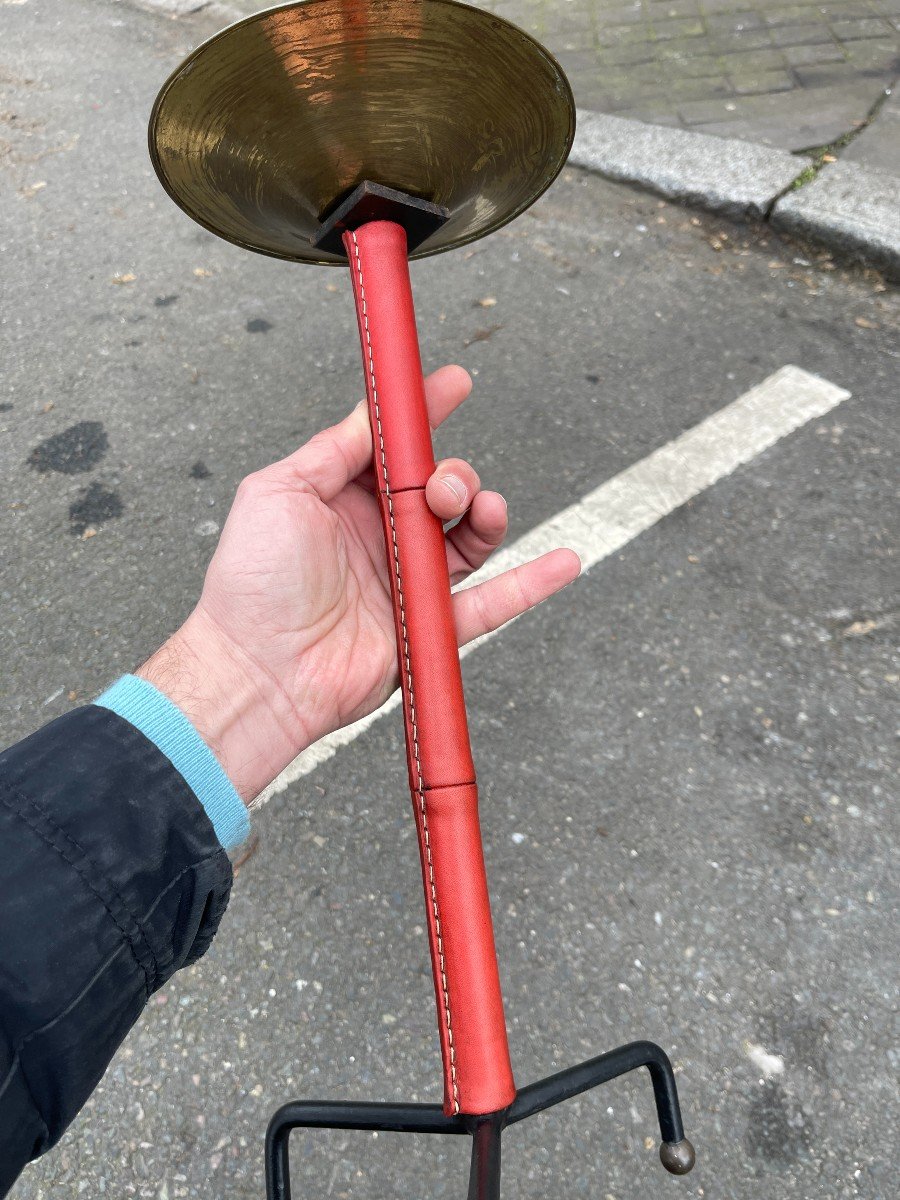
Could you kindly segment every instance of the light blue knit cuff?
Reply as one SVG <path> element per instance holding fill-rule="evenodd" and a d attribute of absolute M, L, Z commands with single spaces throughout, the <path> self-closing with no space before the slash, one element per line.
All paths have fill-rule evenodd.
<path fill-rule="evenodd" d="M 218 839 L 226 850 L 233 848 L 246 838 L 250 829 L 248 811 L 218 760 L 180 708 L 148 682 L 131 674 L 122 677 L 93 702 L 112 711 L 137 728 L 167 757 L 195 794 L 210 820 Z"/>

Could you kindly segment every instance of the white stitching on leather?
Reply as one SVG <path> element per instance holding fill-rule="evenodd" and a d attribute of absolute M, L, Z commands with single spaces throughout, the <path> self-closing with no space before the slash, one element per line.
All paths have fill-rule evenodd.
<path fill-rule="evenodd" d="M 389 483 L 375 375 L 373 353 L 368 321 L 363 275 L 356 232 L 352 233 L 360 293 L 360 298 L 367 349 L 367 356 L 379 446 L 379 453 L 384 479 L 391 533 L 393 566 L 396 574 L 405 671 L 409 701 L 414 755 L 418 785 L 416 791 L 421 815 L 436 936 L 444 1011 L 447 1025 L 454 1114 L 459 1112 L 460 1106 L 452 1028 L 448 983 L 446 973 L 434 868 L 427 818 L 424 781 L 421 770 L 412 673 L 393 502 Z"/>

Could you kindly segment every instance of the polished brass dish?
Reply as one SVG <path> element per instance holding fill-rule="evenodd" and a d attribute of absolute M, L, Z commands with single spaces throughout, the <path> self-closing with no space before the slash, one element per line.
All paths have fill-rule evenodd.
<path fill-rule="evenodd" d="M 506 20 L 453 0 L 301 0 L 253 15 L 220 32 L 192 53 L 168 79 L 154 104 L 149 133 L 152 162 L 167 192 L 194 220 L 225 239 L 261 253 L 290 260 L 342 264 L 346 258 L 313 245 L 323 221 L 365 179 L 449 209 L 450 217 L 411 257 L 421 257 L 459 246 L 497 229 L 527 208 L 551 184 L 566 160 L 574 133 L 574 100 L 563 70 L 540 44 Z"/>

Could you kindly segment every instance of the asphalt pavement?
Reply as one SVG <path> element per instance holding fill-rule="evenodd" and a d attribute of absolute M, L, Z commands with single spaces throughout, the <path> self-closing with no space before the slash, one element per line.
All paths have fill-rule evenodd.
<path fill-rule="evenodd" d="M 792 362 L 853 394 L 651 527 L 552 601 L 466 658 L 465 673 L 514 1065 L 522 1083 L 639 1036 L 657 1040 L 673 1057 L 698 1168 L 680 1181 L 660 1170 L 648 1081 L 627 1079 L 508 1132 L 505 1196 L 532 1197 L 889 1200 L 895 1195 L 900 1105 L 896 1084 L 897 815 L 891 742 L 898 676 L 892 466 L 896 456 L 897 298 L 875 274 L 846 270 L 761 228 L 738 227 L 569 168 L 536 208 L 488 241 L 413 267 L 426 366 L 459 360 L 475 375 L 475 395 L 440 434 L 439 450 L 468 457 L 507 498 L 517 538 Z M 342 272 L 263 260 L 218 241 L 180 214 L 155 182 L 145 150 L 145 122 L 158 85 L 210 23 L 204 16 L 175 22 L 119 4 L 35 0 L 0 9 L 2 82 L 0 461 L 6 483 L 0 514 L 0 727 L 7 742 L 91 696 L 154 649 L 188 612 L 238 480 L 341 415 L 362 393 L 351 298 Z M 232 902 L 210 954 L 157 995 L 64 1143 L 24 1175 L 14 1200 L 96 1196 L 260 1200 L 263 1127 L 274 1108 L 291 1097 L 439 1100 L 439 1061 L 414 837 L 396 712 L 270 801 L 254 820 L 259 846 L 239 870 Z M 440 1200 L 465 1193 L 464 1145 L 317 1133 L 293 1139 L 299 1195 Z"/>

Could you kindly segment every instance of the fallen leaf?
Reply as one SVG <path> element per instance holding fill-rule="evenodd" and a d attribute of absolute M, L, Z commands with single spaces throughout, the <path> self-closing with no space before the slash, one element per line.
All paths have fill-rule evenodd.
<path fill-rule="evenodd" d="M 196 267 L 193 271 L 194 276 L 200 278 L 212 277 L 212 272 L 211 272 L 201 267 Z"/>
<path fill-rule="evenodd" d="M 94 537 L 97 533 L 97 529 L 92 526 L 88 526 L 82 534 L 82 540 L 87 540 Z"/>
<path fill-rule="evenodd" d="M 47 186 L 46 181 L 38 181 L 33 184 L 19 189 L 19 193 L 25 198 L 31 198 L 41 190 Z"/>
<path fill-rule="evenodd" d="M 875 323 L 862 316 L 855 317 L 855 325 L 861 328 L 870 329 L 879 328 Z"/>
<path fill-rule="evenodd" d="M 486 297 L 475 302 L 475 306 L 483 308 L 489 308 L 493 307 L 498 303 L 495 297 Z"/>
<path fill-rule="evenodd" d="M 856 637 L 863 636 L 878 628 L 878 621 L 871 619 L 854 621 L 841 632 L 841 637 Z"/>
<path fill-rule="evenodd" d="M 830 154 L 822 155 L 822 163 L 833 163 L 837 161 L 836 156 Z"/>
<path fill-rule="evenodd" d="M 136 275 L 133 273 L 126 273 L 124 274 L 118 274 L 112 277 L 111 282 L 118 285 L 130 284 L 136 280 Z"/>
<path fill-rule="evenodd" d="M 495 332 L 503 328 L 503 324 L 495 324 L 485 328 L 477 330 L 471 337 L 464 342 L 464 347 L 468 347 L 475 343 L 489 340 Z"/>

